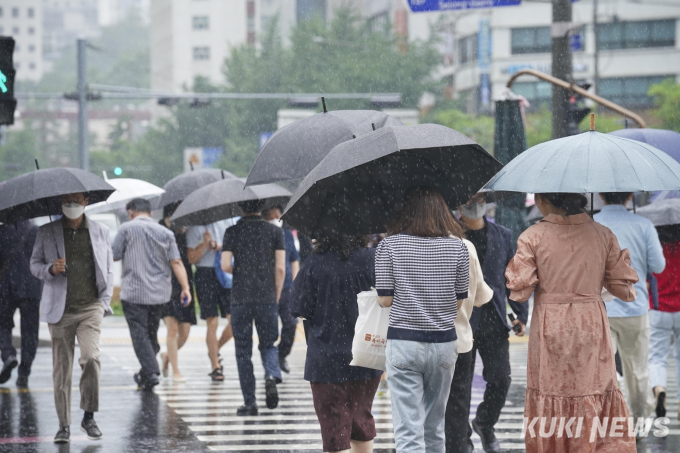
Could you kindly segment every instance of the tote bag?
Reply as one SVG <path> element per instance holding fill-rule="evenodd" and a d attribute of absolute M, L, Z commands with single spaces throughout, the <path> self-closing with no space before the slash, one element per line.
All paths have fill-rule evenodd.
<path fill-rule="evenodd" d="M 352 348 L 353 357 L 350 366 L 358 366 L 385 371 L 387 333 L 389 325 L 390 308 L 385 308 L 379 305 L 377 291 L 373 290 L 361 292 L 357 296 L 359 315 L 356 322 Z"/>

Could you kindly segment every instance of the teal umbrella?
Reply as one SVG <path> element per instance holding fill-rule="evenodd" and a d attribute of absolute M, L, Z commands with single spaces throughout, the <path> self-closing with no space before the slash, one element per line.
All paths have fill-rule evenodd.
<path fill-rule="evenodd" d="M 680 164 L 667 154 L 645 143 L 608 134 L 602 134 L 592 130 L 581 134 L 553 140 L 539 144 L 527 150 L 511 161 L 486 184 L 484 189 L 495 191 L 506 191 L 540 193 L 635 192 L 642 191 L 673 190 L 680 189 Z"/>

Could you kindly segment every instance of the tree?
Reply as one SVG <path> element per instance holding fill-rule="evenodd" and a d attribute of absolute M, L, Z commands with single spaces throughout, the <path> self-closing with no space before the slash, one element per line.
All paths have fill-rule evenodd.
<path fill-rule="evenodd" d="M 658 108 L 654 115 L 659 121 L 662 128 L 680 132 L 680 85 L 674 79 L 668 79 L 661 83 L 650 86 L 649 95 L 655 97 L 655 102 Z"/>

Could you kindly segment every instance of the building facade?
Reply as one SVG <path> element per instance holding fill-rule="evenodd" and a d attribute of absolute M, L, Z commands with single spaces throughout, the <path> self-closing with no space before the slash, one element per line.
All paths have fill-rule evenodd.
<path fill-rule="evenodd" d="M 0 4 L 0 36 L 10 36 L 15 39 L 14 62 L 17 80 L 39 81 L 44 71 L 43 60 L 43 30 L 42 26 L 43 14 L 43 7 L 42 0 L 3 0 Z"/>

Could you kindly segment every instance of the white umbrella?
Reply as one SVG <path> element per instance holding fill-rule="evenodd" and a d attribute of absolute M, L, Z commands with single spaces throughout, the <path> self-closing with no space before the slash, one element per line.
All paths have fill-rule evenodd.
<path fill-rule="evenodd" d="M 131 200 L 135 198 L 142 198 L 152 201 L 152 206 L 154 200 L 161 196 L 165 191 L 161 188 L 142 180 L 127 178 L 107 179 L 104 171 L 104 177 L 108 183 L 117 190 L 105 201 L 91 205 L 86 208 L 86 212 L 90 213 L 114 211 L 123 207 Z"/>

